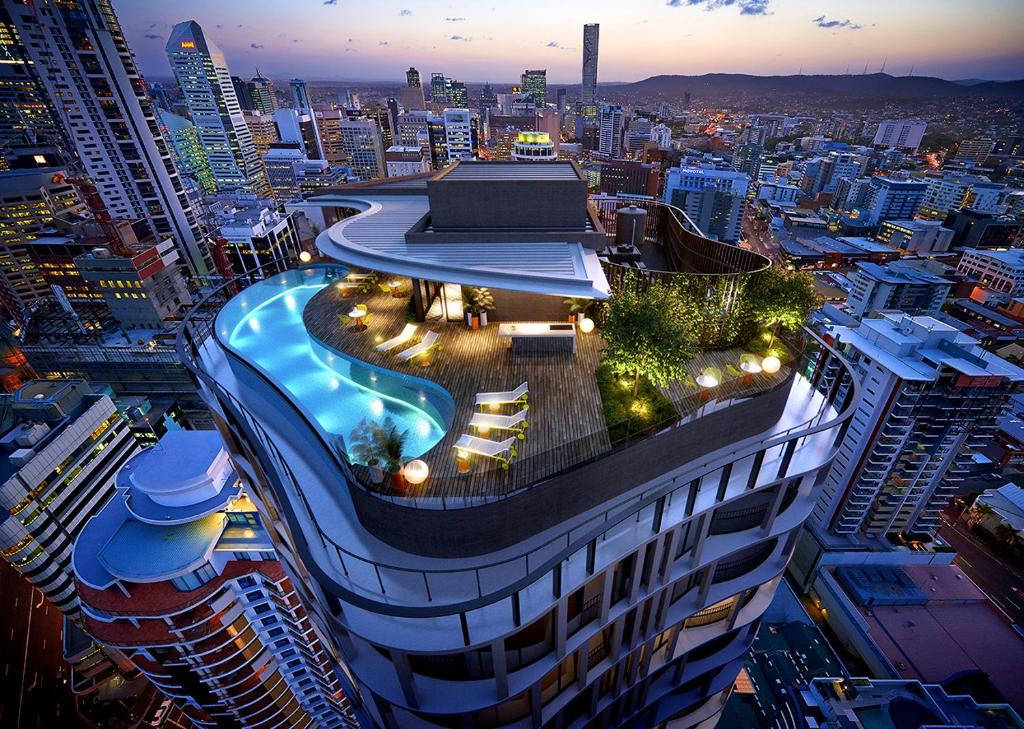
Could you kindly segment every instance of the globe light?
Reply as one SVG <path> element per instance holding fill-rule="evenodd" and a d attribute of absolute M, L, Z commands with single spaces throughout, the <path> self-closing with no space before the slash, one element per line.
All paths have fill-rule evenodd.
<path fill-rule="evenodd" d="M 416 485 L 423 483 L 427 478 L 429 474 L 429 467 L 423 460 L 417 459 L 406 464 L 403 469 L 403 474 L 407 482 L 411 484 Z"/>
<path fill-rule="evenodd" d="M 759 364 L 755 355 L 747 353 L 741 356 L 739 366 L 742 371 L 749 374 L 753 374 L 761 372 L 763 368 L 761 364 Z"/>
<path fill-rule="evenodd" d="M 299 259 L 303 264 L 309 263 L 312 259 L 312 255 L 308 251 L 302 250 L 299 255 Z"/>
<path fill-rule="evenodd" d="M 594 330 L 595 326 L 594 322 L 591 318 L 582 317 L 578 324 L 580 330 L 584 333 L 590 333 Z"/>
<path fill-rule="evenodd" d="M 721 382 L 721 373 L 717 368 L 709 367 L 702 371 L 701 375 L 696 378 L 696 382 L 703 388 L 712 388 L 718 386 Z"/>
<path fill-rule="evenodd" d="M 773 355 L 768 355 L 762 362 L 762 367 L 765 372 L 771 374 L 777 373 L 781 367 L 781 361 Z"/>

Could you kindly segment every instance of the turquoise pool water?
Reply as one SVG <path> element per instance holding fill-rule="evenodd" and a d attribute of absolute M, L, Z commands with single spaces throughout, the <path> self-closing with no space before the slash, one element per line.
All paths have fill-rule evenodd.
<path fill-rule="evenodd" d="M 304 412 L 315 421 L 339 448 L 349 441 L 353 430 L 363 418 L 379 422 L 390 416 L 408 435 L 405 456 L 411 459 L 426 452 L 442 438 L 451 419 L 454 406 L 451 396 L 435 383 L 350 359 L 310 336 L 303 323 L 302 312 L 308 301 L 328 284 L 345 273 L 337 267 L 314 267 L 288 271 L 252 285 L 229 301 L 217 316 L 217 330 L 222 343 L 259 369 L 287 393 Z"/>

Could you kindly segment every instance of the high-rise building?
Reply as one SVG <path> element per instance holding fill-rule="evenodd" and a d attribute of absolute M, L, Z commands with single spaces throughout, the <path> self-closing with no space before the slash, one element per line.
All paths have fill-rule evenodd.
<path fill-rule="evenodd" d="M 929 316 L 937 314 L 945 302 L 954 282 L 901 261 L 897 261 L 882 266 L 872 262 L 858 262 L 847 275 L 851 286 L 846 301 L 848 313 L 858 319 L 877 315 L 881 312 L 901 312 L 913 316 Z"/>
<path fill-rule="evenodd" d="M 947 506 L 973 460 L 973 452 L 991 442 L 997 420 L 1009 398 L 1024 387 L 1024 371 L 980 347 L 976 340 L 931 317 L 899 313 L 864 319 L 859 326 L 830 328 L 838 350 L 844 355 L 861 383 L 861 397 L 846 437 L 839 443 L 839 452 L 811 517 L 814 524 L 835 534 L 863 535 L 896 542 L 903 538 L 932 537 L 939 526 L 939 513 Z"/>
<path fill-rule="evenodd" d="M 663 197 L 665 202 L 682 209 L 705 234 L 727 242 L 735 242 L 739 240 L 749 184 L 749 179 L 745 173 L 728 170 L 721 170 L 708 166 L 671 167 L 665 179 Z"/>
<path fill-rule="evenodd" d="M 637 160 L 611 160 L 600 162 L 600 193 L 612 195 L 626 194 L 653 197 L 657 196 L 660 182 L 660 165 L 655 163 L 643 163 Z"/>
<path fill-rule="evenodd" d="M 254 84 L 250 81 L 246 81 L 237 76 L 231 76 L 231 81 L 241 109 L 245 112 L 250 112 L 255 111 L 255 105 L 253 93 L 254 91 Z"/>
<path fill-rule="evenodd" d="M 643 152 L 644 148 L 651 140 L 651 133 L 654 126 L 650 118 L 643 116 L 635 116 L 628 122 L 628 128 L 625 133 L 625 148 L 631 155 L 638 155 Z"/>
<path fill-rule="evenodd" d="M 515 161 L 528 162 L 547 162 L 557 160 L 558 154 L 554 143 L 547 132 L 519 132 L 511 153 L 511 159 Z"/>
<path fill-rule="evenodd" d="M 49 283 L 32 253 L 33 241 L 46 235 L 59 217 L 85 214 L 86 208 L 76 190 L 66 179 L 65 170 L 57 168 L 44 168 L 4 171 L 0 173 L 0 306 L 7 318 L 24 325 L 28 307 L 52 294 Z"/>
<path fill-rule="evenodd" d="M 244 192 L 267 198 L 270 193 L 265 171 L 245 121 L 231 82 L 225 58 L 219 48 L 207 39 L 202 28 L 193 20 L 174 25 L 166 46 L 167 54 L 208 160 L 217 191 L 221 193 Z"/>
<path fill-rule="evenodd" d="M 43 84 L 25 47 L 17 26 L 13 24 L 8 7 L 0 7 L 0 93 L 0 154 L 10 145 L 64 144 L 63 132 Z"/>
<path fill-rule="evenodd" d="M 885 120 L 879 123 L 872 143 L 876 147 L 905 150 L 912 153 L 916 153 L 922 141 L 927 125 L 925 121 L 908 119 L 899 119 L 895 120 Z"/>
<path fill-rule="evenodd" d="M 217 188 L 208 160 L 197 131 L 192 122 L 185 118 L 161 109 L 158 113 L 162 133 L 169 142 L 179 174 L 194 181 L 204 194 L 214 194 Z"/>
<path fill-rule="evenodd" d="M 440 115 L 428 117 L 428 133 L 432 164 L 435 169 L 440 169 L 455 162 L 473 160 L 479 156 L 479 118 L 468 109 L 445 109 Z"/>
<path fill-rule="evenodd" d="M 257 67 L 256 72 L 256 76 L 251 79 L 250 86 L 250 91 L 254 111 L 265 114 L 272 114 L 279 106 L 272 82 L 271 80 L 262 76 Z"/>
<path fill-rule="evenodd" d="M 159 444 L 133 456 L 118 473 L 116 492 L 102 508 L 80 516 L 84 523 L 74 545 L 74 580 L 81 596 L 85 628 L 95 639 L 128 655 L 138 668 L 198 726 L 355 726 L 332 667 L 332 659 L 276 555 L 270 536 L 215 431 L 177 431 L 166 432 Z"/>
<path fill-rule="evenodd" d="M 885 220 L 913 218 L 923 199 L 927 188 L 927 183 L 920 181 L 877 176 L 871 178 L 871 189 L 866 200 L 864 209 L 866 222 L 875 225 Z"/>
<path fill-rule="evenodd" d="M 655 142 L 660 150 L 669 150 L 672 146 L 672 131 L 670 127 L 662 122 L 653 126 L 650 133 L 650 141 Z"/>
<path fill-rule="evenodd" d="M 407 85 L 399 90 L 399 99 L 401 104 L 405 111 L 420 110 L 426 109 L 426 105 L 423 88 L 420 75 L 417 69 L 410 67 L 406 74 L 407 80 Z"/>
<path fill-rule="evenodd" d="M 622 146 L 623 128 L 625 117 L 622 107 L 617 105 L 604 105 L 601 109 L 599 121 L 599 140 L 598 151 L 602 154 L 612 158 L 619 157 L 622 152 Z"/>
<path fill-rule="evenodd" d="M 340 119 L 337 127 L 345 157 L 345 163 L 351 166 L 354 175 L 363 181 L 385 177 L 384 153 L 380 128 L 374 119 Z"/>
<path fill-rule="evenodd" d="M 323 615 L 355 691 L 345 691 L 366 727 L 628 726 L 688 729 L 713 725 L 772 597 L 852 409 L 809 380 L 817 369 L 847 366 L 810 333 L 811 357 L 788 369 L 758 376 L 748 397 L 710 393 L 685 422 L 612 446 L 593 373 L 602 346 L 600 329 L 565 325 L 564 296 L 615 297 L 628 276 L 610 282 L 593 248 L 610 238 L 592 225 L 585 178 L 572 162 L 477 162 L 455 164 L 423 185 L 384 181 L 302 203 L 307 216 L 325 224 L 317 247 L 340 265 L 305 266 L 239 282 L 240 293 L 198 319 L 183 323 L 193 345 L 186 356 L 202 381 L 240 468 L 252 473 L 252 501 L 272 508 L 276 528 L 267 530 L 296 589 L 314 593 L 309 612 Z M 749 251 L 708 240 L 678 214 L 651 216 L 650 233 L 700 250 L 691 262 L 712 290 L 731 289 L 713 270 L 761 269 L 769 261 Z M 490 287 L 493 322 L 517 322 L 513 347 L 465 329 L 463 307 L 454 303 L 460 285 Z M 372 318 L 365 335 L 350 336 L 358 318 L 345 294 L 347 265 L 360 265 L 413 290 L 411 298 L 375 291 L 365 299 Z M 408 316 L 432 321 L 418 345 L 399 335 Z M 497 424 L 515 424 L 528 401 L 530 424 L 523 438 L 497 432 Z M 509 403 L 481 409 L 492 389 L 507 389 Z M 435 343 L 443 345 L 444 367 L 426 366 Z M 366 443 L 404 440 L 400 455 Z M 488 436 L 471 436 L 470 422 L 494 424 Z M 415 379 L 400 362 L 417 360 Z M 537 358 L 538 349 L 563 354 Z"/>
<path fill-rule="evenodd" d="M 43 0 L 27 5 L 6 5 L 22 39 L 29 38 L 25 46 L 53 104 L 59 104 L 58 115 L 86 173 L 97 182 L 99 196 L 112 217 L 145 221 L 156 239 L 173 238 L 193 275 L 205 276 L 211 269 L 200 220 L 173 164 L 167 142 L 160 133 L 153 105 L 109 0 L 94 2 Z"/>
<path fill-rule="evenodd" d="M 979 212 L 999 214 L 1005 211 L 1006 184 L 992 182 L 986 176 L 980 175 L 951 174 L 927 180 L 927 189 L 919 208 L 918 215 L 937 220 L 943 220 L 949 212 L 966 208 Z"/>
<path fill-rule="evenodd" d="M 469 101 L 468 90 L 464 82 L 448 79 L 447 82 L 447 107 L 460 108 L 469 108 Z"/>
<path fill-rule="evenodd" d="M 294 107 L 300 115 L 306 117 L 311 128 L 310 133 L 306 135 L 310 138 L 305 150 L 308 159 L 324 159 L 323 147 L 316 117 L 306 83 L 303 79 L 292 79 L 290 83 Z"/>
<path fill-rule="evenodd" d="M 436 110 L 448 105 L 448 89 L 451 81 L 445 77 L 443 73 L 432 73 L 431 78 L 431 101 L 432 107 Z"/>
<path fill-rule="evenodd" d="M 13 421 L 0 438 L 2 481 L 0 496 L 0 555 L 43 592 L 54 606 L 73 619 L 80 619 L 80 605 L 71 565 L 74 542 L 89 519 L 98 513 L 114 492 L 115 475 L 139 447 L 128 425 L 109 396 L 96 393 L 83 380 L 32 380 L 13 393 L 8 405 Z"/>
<path fill-rule="evenodd" d="M 599 23 L 584 24 L 582 52 L 582 77 L 580 101 L 584 115 L 592 117 L 596 115 L 599 31 Z"/>
<path fill-rule="evenodd" d="M 548 100 L 546 73 L 545 69 L 527 70 L 522 73 L 521 78 L 521 90 L 531 95 L 538 109 L 543 109 L 547 106 Z"/>
<path fill-rule="evenodd" d="M 1016 248 L 1008 249 L 993 249 L 965 248 L 956 269 L 960 274 L 976 277 L 981 285 L 992 290 L 1008 294 L 1012 297 L 1024 296 L 1024 250 Z"/>
<path fill-rule="evenodd" d="M 252 111 L 253 112 L 243 112 L 243 118 L 250 132 L 255 147 L 258 154 L 263 155 L 270 149 L 270 145 L 281 140 L 274 115 Z"/>

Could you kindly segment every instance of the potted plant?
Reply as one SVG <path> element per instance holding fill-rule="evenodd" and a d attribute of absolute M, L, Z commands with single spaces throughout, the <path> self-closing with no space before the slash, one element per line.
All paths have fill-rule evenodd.
<path fill-rule="evenodd" d="M 568 322 L 572 323 L 576 322 L 577 318 L 585 318 L 585 313 L 592 303 L 588 298 L 570 298 L 564 299 L 563 302 L 569 309 Z"/>
<path fill-rule="evenodd" d="M 475 308 L 474 297 L 474 290 L 467 286 L 462 286 L 461 289 L 463 309 L 467 328 L 477 329 L 479 319 Z"/>
<path fill-rule="evenodd" d="M 495 306 L 493 295 L 488 288 L 480 287 L 473 289 L 472 294 L 473 304 L 473 308 L 479 317 L 479 322 L 480 326 L 487 326 L 488 320 L 488 312 L 494 310 Z"/>
<path fill-rule="evenodd" d="M 351 434 L 349 452 L 350 457 L 357 462 L 365 463 L 370 471 L 371 482 L 379 486 L 384 480 L 386 474 L 390 474 L 393 488 L 400 491 L 404 486 L 404 480 L 401 473 L 404 449 L 408 438 L 408 431 L 400 430 L 392 418 L 388 415 L 381 424 L 365 418 L 361 420 Z"/>

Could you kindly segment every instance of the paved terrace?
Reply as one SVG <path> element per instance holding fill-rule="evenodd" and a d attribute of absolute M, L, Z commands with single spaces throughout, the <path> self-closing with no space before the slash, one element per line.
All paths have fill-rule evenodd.
<path fill-rule="evenodd" d="M 427 322 L 419 324 L 418 337 L 435 330 L 442 349 L 431 353 L 429 366 L 422 366 L 418 358 L 406 363 L 395 356 L 404 346 L 389 353 L 377 352 L 376 343 L 397 335 L 404 328 L 407 298 L 394 298 L 374 287 L 369 294 L 353 292 L 347 297 L 331 285 L 311 298 L 303 314 L 307 331 L 336 350 L 370 364 L 429 379 L 443 386 L 455 400 L 455 413 L 451 427 L 439 443 L 421 457 L 430 467 L 430 478 L 420 487 L 407 486 L 403 496 L 498 496 L 532 484 L 612 450 L 605 422 L 599 389 L 594 376 L 603 343 L 598 333 L 578 334 L 576 355 L 561 354 L 511 355 L 507 340 L 499 339 L 497 322 L 473 332 L 460 322 Z M 462 434 L 475 432 L 467 425 L 473 413 L 476 392 L 512 390 L 523 381 L 529 382 L 529 406 L 525 439 L 516 441 L 517 455 L 507 472 L 496 461 L 472 454 L 470 474 L 459 474 L 453 446 Z M 760 374 L 744 377 L 731 377 L 726 368 L 736 368 L 742 350 L 701 353 L 688 367 L 686 382 L 674 382 L 664 391 L 681 416 L 699 415 L 699 410 L 716 407 L 702 398 L 694 380 L 708 365 L 721 369 L 726 379 L 717 394 L 721 397 L 747 397 L 784 380 L 788 375 L 788 367 L 774 375 Z M 365 332 L 343 327 L 338 318 L 358 303 L 365 303 L 371 316 Z M 500 441 L 505 431 L 492 430 L 488 437 Z M 518 406 L 504 406 L 500 413 L 513 414 Z"/>

